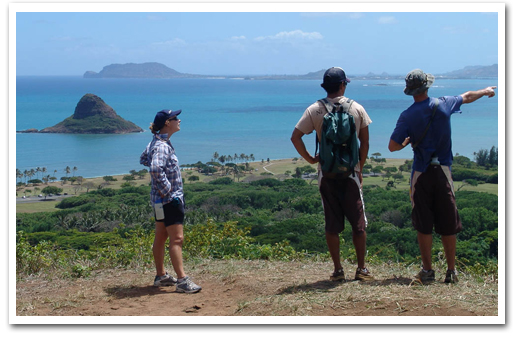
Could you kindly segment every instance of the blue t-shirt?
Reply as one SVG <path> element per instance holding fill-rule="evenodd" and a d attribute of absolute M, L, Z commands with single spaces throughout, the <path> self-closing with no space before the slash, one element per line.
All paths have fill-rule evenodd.
<path fill-rule="evenodd" d="M 452 153 L 451 127 L 450 118 L 453 113 L 457 112 L 462 113 L 459 109 L 463 102 L 462 96 L 446 96 L 438 98 L 438 106 L 435 115 L 426 135 L 414 151 L 413 171 L 425 172 L 433 157 L 437 157 L 441 165 L 451 166 L 453 158 Z M 417 142 L 422 136 L 432 115 L 434 106 L 435 98 L 429 98 L 421 102 L 416 102 L 407 109 L 401 113 L 391 137 L 393 141 L 402 144 L 406 137 L 410 137 L 411 143 Z"/>

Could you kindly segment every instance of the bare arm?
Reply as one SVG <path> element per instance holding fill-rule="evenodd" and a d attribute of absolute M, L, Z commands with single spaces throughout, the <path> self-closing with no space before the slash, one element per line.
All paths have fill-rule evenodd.
<path fill-rule="evenodd" d="M 297 151 L 309 164 L 313 164 L 318 162 L 319 160 L 319 156 L 314 157 L 309 154 L 303 141 L 302 138 L 305 134 L 296 128 L 295 128 L 292 133 L 291 140 L 294 146 Z"/>
<path fill-rule="evenodd" d="M 368 126 L 365 127 L 359 130 L 359 134 L 358 138 L 360 142 L 359 152 L 360 164 L 360 169 L 362 173 L 363 167 L 368 156 L 369 146 L 369 130 Z"/>
<path fill-rule="evenodd" d="M 475 91 L 469 91 L 462 94 L 461 95 L 463 99 L 463 103 L 471 103 L 484 96 L 492 97 L 496 95 L 495 94 L 494 90 L 498 87 L 494 86 L 491 86 L 484 89 L 479 90 Z"/>
<path fill-rule="evenodd" d="M 401 150 L 407 146 L 410 142 L 410 137 L 407 137 L 402 144 L 400 144 L 391 139 L 390 140 L 388 147 L 391 153 L 392 152 Z"/>

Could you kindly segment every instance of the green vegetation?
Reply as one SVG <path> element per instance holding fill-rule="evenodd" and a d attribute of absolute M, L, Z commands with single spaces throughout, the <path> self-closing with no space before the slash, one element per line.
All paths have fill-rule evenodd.
<path fill-rule="evenodd" d="M 268 168 L 272 173 L 257 170 L 258 161 L 249 165 L 225 164 L 196 164 L 197 170 L 184 170 L 186 207 L 184 255 L 186 259 L 206 258 L 211 259 L 283 259 L 290 260 L 306 257 L 328 257 L 324 233 L 324 219 L 318 187 L 313 181 L 314 167 L 296 159 L 277 164 L 273 161 Z M 17 214 L 17 272 L 20 276 L 42 272 L 58 272 L 65 276 L 78 277 L 87 276 L 94 270 L 105 268 L 152 267 L 153 214 L 149 202 L 149 180 L 144 178 L 148 171 L 133 171 L 127 176 L 116 178 L 109 176 L 78 182 L 74 186 L 91 184 L 87 191 L 56 202 L 51 201 L 39 204 L 49 205 L 46 212 L 44 207 L 37 208 L 38 212 Z M 367 263 L 385 262 L 411 265 L 420 263 L 416 234 L 411 224 L 411 206 L 407 189 L 412 162 L 407 160 L 383 160 L 377 152 L 365 166 L 365 170 L 378 171 L 375 176 L 364 174 L 363 191 L 368 222 Z M 458 236 L 457 254 L 459 269 L 483 275 L 497 274 L 498 248 L 498 218 L 497 167 L 487 168 L 457 154 L 454 159 L 453 172 L 455 178 L 457 204 L 464 229 Z M 343 233 L 342 256 L 350 262 L 354 261 L 355 253 L 351 239 L 351 227 L 347 224 Z M 433 247 L 433 256 L 439 262 L 444 259 L 443 248 L 437 235 Z M 37 173 L 17 172 L 17 179 L 27 178 Z M 20 189 L 28 187 L 40 190 L 36 185 L 29 186 L 19 181 Z M 244 162 L 252 156 L 234 156 Z M 47 186 L 41 192 L 58 193 Z M 26 207 L 35 208 L 30 204 L 20 204 L 19 208 Z M 244 171 L 231 170 L 243 165 Z M 214 160 L 224 157 L 214 153 Z M 205 169 L 212 166 L 216 173 Z M 242 183 L 240 174 L 247 176 Z M 493 193 L 477 192 L 485 189 Z M 66 175 L 72 171 L 67 166 Z"/>
<path fill-rule="evenodd" d="M 187 202 L 185 226 L 185 258 L 282 259 L 295 259 L 302 256 L 328 254 L 324 237 L 324 220 L 317 186 L 308 184 L 305 180 L 295 178 L 282 181 L 272 178 L 267 178 L 248 183 L 236 183 L 228 176 L 206 183 L 198 182 L 185 185 L 185 194 Z M 105 188 L 65 199 L 56 205 L 58 211 L 17 215 L 19 273 L 31 273 L 59 269 L 67 275 L 85 275 L 96 269 L 106 267 L 151 266 L 152 260 L 151 250 L 154 222 L 148 202 L 149 186 L 117 189 Z M 407 191 L 365 186 L 364 195 L 368 220 L 368 263 L 390 261 L 411 264 L 419 264 L 419 253 L 416 234 L 411 225 L 411 207 Z M 497 270 L 498 224 L 496 195 L 475 192 L 461 191 L 457 193 L 458 207 L 465 230 L 458 236 L 458 261 L 461 268 L 486 273 Z M 351 228 L 347 225 L 343 234 L 342 254 L 349 261 L 356 259 L 351 239 Z M 440 239 L 436 237 L 433 256 L 443 258 Z"/>

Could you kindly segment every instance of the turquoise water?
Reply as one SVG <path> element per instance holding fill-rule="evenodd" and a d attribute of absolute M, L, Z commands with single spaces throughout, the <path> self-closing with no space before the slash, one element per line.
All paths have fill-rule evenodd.
<path fill-rule="evenodd" d="M 291 158 L 298 155 L 290 141 L 292 130 L 306 107 L 326 95 L 319 85 L 320 81 L 266 81 L 215 79 L 84 79 L 80 77 L 18 77 L 16 89 L 16 129 L 42 128 L 54 125 L 73 114 L 76 104 L 85 93 L 97 94 L 122 117 L 144 128 L 145 133 L 120 135 L 21 134 L 16 134 L 16 168 L 22 170 L 45 166 L 50 175 L 57 169 L 56 177 L 64 176 L 65 167 L 77 167 L 75 174 L 87 177 L 122 174 L 143 168 L 139 163 L 139 156 L 151 138 L 148 127 L 156 112 L 162 109 L 181 109 L 181 131 L 171 137 L 181 164 L 210 161 L 214 152 L 227 155 L 253 154 L 256 160 Z M 394 153 L 388 153 L 387 144 L 400 112 L 412 103 L 412 98 L 403 94 L 404 80 L 352 80 L 345 94 L 363 105 L 373 121 L 370 127 L 370 153 L 380 152 L 386 158 L 412 158 L 410 148 Z M 453 152 L 473 158 L 472 152 L 498 144 L 498 103 L 496 98 L 489 99 L 485 97 L 474 103 L 462 106 L 463 114 L 452 116 Z M 431 96 L 453 95 L 497 84 L 495 80 L 437 80 L 430 92 Z M 314 152 L 314 134 L 304 137 L 309 152 Z"/>

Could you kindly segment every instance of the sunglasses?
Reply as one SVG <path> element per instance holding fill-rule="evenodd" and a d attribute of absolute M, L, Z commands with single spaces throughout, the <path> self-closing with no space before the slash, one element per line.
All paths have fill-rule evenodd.
<path fill-rule="evenodd" d="M 178 119 L 178 118 L 176 115 L 175 117 L 168 119 L 172 121 L 177 121 Z"/>

